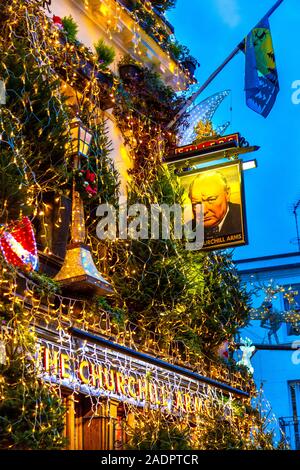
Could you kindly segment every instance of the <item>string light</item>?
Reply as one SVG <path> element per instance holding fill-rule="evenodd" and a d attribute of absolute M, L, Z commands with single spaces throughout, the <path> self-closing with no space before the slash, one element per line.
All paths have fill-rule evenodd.
<path fill-rule="evenodd" d="M 255 393 L 254 384 L 243 371 L 231 368 L 210 355 L 212 345 L 221 344 L 246 318 L 248 312 L 245 296 L 239 292 L 239 282 L 228 259 L 220 255 L 187 254 L 175 241 L 117 240 L 105 242 L 97 240 L 94 210 L 100 201 L 109 201 L 118 206 L 118 187 L 117 176 L 109 157 L 110 144 L 103 122 L 103 109 L 115 102 L 114 114 L 133 161 L 129 195 L 134 200 L 151 203 L 180 201 L 180 187 L 174 175 L 162 166 L 162 157 L 175 142 L 177 128 L 170 133 L 165 129 L 181 100 L 152 75 L 144 76 L 148 91 L 133 84 L 122 90 L 116 77 L 112 78 L 112 86 L 106 87 L 100 80 L 113 77 L 110 72 L 100 71 L 90 51 L 82 45 L 68 44 L 62 34 L 40 9 L 38 1 L 0 0 L 3 17 L 8 18 L 5 36 L 0 38 L 4 79 L 9 81 L 17 77 L 10 111 L 4 108 L 0 110 L 1 168 L 17 182 L 17 208 L 14 189 L 3 196 L 1 214 L 4 223 L 16 211 L 15 220 L 31 207 L 36 223 L 42 225 L 37 232 L 38 243 L 49 253 L 53 247 L 51 224 L 63 232 L 62 222 L 68 206 L 60 201 L 70 195 L 73 174 L 66 150 L 74 104 L 95 137 L 91 149 L 91 159 L 97 179 L 99 193 L 85 202 L 87 237 L 97 267 L 113 285 L 115 290 L 111 300 L 68 297 L 56 282 L 41 273 L 23 272 L 0 260 L 0 320 L 5 323 L 1 339 L 5 345 L 6 363 L 0 373 L 0 410 L 9 403 L 8 397 L 19 387 L 18 403 L 14 410 L 16 419 L 7 420 L 1 445 L 11 448 L 23 447 L 34 448 L 60 448 L 66 445 L 63 436 L 64 413 L 62 395 L 67 384 L 72 398 L 76 399 L 78 374 L 86 381 L 84 362 L 75 364 L 78 355 L 95 367 L 100 365 L 100 350 L 87 342 L 75 349 L 70 327 L 93 332 L 134 349 L 146 351 L 171 363 L 178 364 L 235 388 L 250 391 L 250 398 L 231 397 L 212 389 L 196 390 L 198 413 L 191 417 L 193 384 L 164 370 L 147 370 L 142 401 L 123 397 L 125 417 L 135 416 L 135 427 L 127 434 L 134 442 L 134 435 L 138 435 L 137 448 L 149 433 L 146 422 L 157 427 L 180 432 L 188 428 L 190 444 L 197 448 L 224 447 L 234 434 L 244 448 L 271 447 L 260 431 L 261 422 L 249 402 Z M 62 378 L 39 380 L 47 371 L 40 371 L 41 337 L 44 330 L 53 337 L 58 354 L 66 354 Z M 124 387 L 121 377 L 127 375 L 127 393 L 139 396 L 130 377 L 139 373 L 138 364 L 126 357 L 112 356 L 106 351 L 104 361 L 107 370 L 101 377 L 108 389 L 114 386 L 110 371 L 119 368 L 119 388 Z M 96 414 L 103 403 L 109 408 L 112 389 L 98 395 L 90 385 L 84 390 L 90 399 L 92 416 Z M 26 442 L 18 442 L 20 417 L 26 422 Z M 165 386 L 165 393 L 157 394 L 152 384 Z M 50 369 L 57 367 L 53 348 Z M 54 225 L 51 219 L 55 211 L 59 214 Z M 157 36 L 162 45 L 163 34 L 157 29 Z M 168 394 L 168 381 L 171 387 L 173 402 Z M 16 63 L 20 68 L 19 75 L 14 74 Z M 90 381 L 96 380 L 97 368 Z M 53 343 L 45 337 L 46 346 Z M 157 405 L 163 401 L 163 411 Z M 145 406 L 141 415 L 141 401 Z M 91 8 L 87 0 L 84 7 Z"/>
<path fill-rule="evenodd" d="M 25 267 L 29 270 L 35 270 L 38 264 L 37 249 L 33 228 L 30 221 L 27 217 L 23 217 L 21 221 L 13 223 L 6 227 L 0 237 L 0 248 L 6 261 L 14 266 Z"/>
<path fill-rule="evenodd" d="M 180 132 L 181 136 L 179 143 L 180 146 L 188 145 L 188 144 L 192 143 L 195 138 L 195 128 L 199 122 L 211 122 L 214 115 L 218 108 L 226 97 L 230 94 L 229 90 L 217 93 L 211 96 L 199 103 L 195 105 L 190 109 L 188 111 L 189 116 L 188 119 L 188 126 L 183 128 Z M 226 123 L 219 127 L 216 131 L 221 135 L 227 128 L 230 123 Z"/>

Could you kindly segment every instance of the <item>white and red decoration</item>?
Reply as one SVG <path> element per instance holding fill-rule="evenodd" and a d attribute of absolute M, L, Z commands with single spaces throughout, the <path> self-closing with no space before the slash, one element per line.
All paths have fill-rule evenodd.
<path fill-rule="evenodd" d="M 62 19 L 58 16 L 53 15 L 52 22 L 53 20 L 53 24 L 57 29 L 62 30 L 63 28 L 63 26 Z"/>
<path fill-rule="evenodd" d="M 222 359 L 227 361 L 229 358 L 229 343 L 228 341 L 224 341 L 218 348 L 218 356 Z"/>
<path fill-rule="evenodd" d="M 36 270 L 38 263 L 37 248 L 33 228 L 31 222 L 28 217 L 24 217 L 20 220 L 12 223 L 0 229 L 0 248 L 7 263 L 14 265 L 14 266 L 24 268 L 29 271 Z"/>

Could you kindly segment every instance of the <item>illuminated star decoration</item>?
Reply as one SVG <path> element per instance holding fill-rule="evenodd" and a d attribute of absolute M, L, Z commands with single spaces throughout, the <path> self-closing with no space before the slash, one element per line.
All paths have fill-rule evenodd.
<path fill-rule="evenodd" d="M 189 116 L 188 119 L 189 123 L 187 129 L 182 129 L 181 138 L 179 142 L 179 146 L 183 146 L 192 143 L 195 138 L 195 128 L 197 124 L 201 121 L 205 122 L 207 121 L 211 121 L 216 111 L 225 98 L 230 94 L 230 90 L 224 90 L 226 91 L 219 92 L 209 97 L 203 101 L 199 103 L 188 109 Z M 230 124 L 230 122 L 226 122 L 226 123 L 218 127 L 216 131 L 219 135 L 223 134 Z"/>
<path fill-rule="evenodd" d="M 29 270 L 34 270 L 37 268 L 38 260 L 36 242 L 32 226 L 28 217 L 23 217 L 20 221 L 14 222 L 5 228 L 0 238 L 0 248 L 7 263 L 11 264 L 17 267 L 24 267 Z"/>

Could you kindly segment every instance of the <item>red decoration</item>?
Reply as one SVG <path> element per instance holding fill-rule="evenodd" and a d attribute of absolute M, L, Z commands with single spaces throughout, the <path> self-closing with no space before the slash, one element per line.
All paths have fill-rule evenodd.
<path fill-rule="evenodd" d="M 55 26 L 59 29 L 63 29 L 63 25 L 62 20 L 60 17 L 53 15 L 52 21 L 53 21 L 54 26 Z"/>
<path fill-rule="evenodd" d="M 86 170 L 86 172 L 85 179 L 91 183 L 94 183 L 96 178 L 96 176 L 94 172 L 93 174 L 90 170 Z"/>
<path fill-rule="evenodd" d="M 218 351 L 218 356 L 223 359 L 226 360 L 228 360 L 229 356 L 229 352 L 228 349 L 229 345 L 228 341 L 225 341 L 219 346 Z"/>
<path fill-rule="evenodd" d="M 239 132 L 234 134 L 231 134 L 207 141 L 201 142 L 195 145 L 191 144 L 186 146 L 180 147 L 175 148 L 174 153 L 176 155 L 190 153 L 206 149 L 210 149 L 212 147 L 216 147 L 224 145 L 230 148 L 234 147 L 238 147 L 240 144 L 240 136 Z"/>
<path fill-rule="evenodd" d="M 37 268 L 38 260 L 36 243 L 33 228 L 31 222 L 28 217 L 24 217 L 19 221 L 13 222 L 7 226 L 2 228 L 2 232 L 0 238 L 0 248 L 7 263 L 11 264 L 17 267 L 25 268 L 27 270 L 34 270 Z"/>
<path fill-rule="evenodd" d="M 96 174 L 89 170 L 79 170 L 77 174 L 76 183 L 77 181 L 77 188 L 75 188 L 79 191 L 83 198 L 88 198 L 88 199 L 92 198 L 96 196 L 98 192 L 98 187 L 97 183 Z"/>

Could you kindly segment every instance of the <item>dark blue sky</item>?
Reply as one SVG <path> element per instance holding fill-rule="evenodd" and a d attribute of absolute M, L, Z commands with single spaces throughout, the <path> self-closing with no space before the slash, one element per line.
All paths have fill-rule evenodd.
<path fill-rule="evenodd" d="M 258 158 L 258 168 L 244 173 L 249 245 L 235 249 L 235 258 L 245 258 L 297 251 L 298 247 L 290 241 L 296 238 L 295 220 L 290 206 L 300 198 L 300 105 L 292 104 L 292 83 L 300 78 L 300 0 L 285 0 L 270 19 L 271 28 L 281 89 L 274 107 L 266 120 L 246 107 L 244 92 L 244 75 L 245 59 L 242 53 L 238 54 L 201 96 L 202 100 L 218 91 L 232 89 L 231 97 L 227 98 L 215 116 L 215 125 L 231 119 L 231 126 L 228 133 L 238 131 L 253 145 L 261 146 L 260 151 L 255 154 L 247 154 L 245 159 Z M 177 0 L 177 8 L 168 13 L 168 17 L 175 27 L 176 37 L 190 48 L 192 53 L 201 64 L 196 76 L 201 85 L 276 1 L 274 0 L 198 0 Z M 229 111 L 232 103 L 232 113 Z"/>

